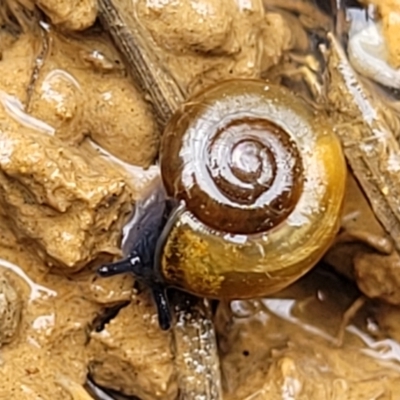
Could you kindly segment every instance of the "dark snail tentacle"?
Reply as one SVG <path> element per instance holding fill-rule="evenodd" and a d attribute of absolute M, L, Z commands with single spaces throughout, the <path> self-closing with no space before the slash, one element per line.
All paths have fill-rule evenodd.
<path fill-rule="evenodd" d="M 154 300 L 157 308 L 159 325 L 162 330 L 169 330 L 172 322 L 172 318 L 171 311 L 165 287 L 162 285 L 157 284 L 153 284 L 151 287 L 153 295 Z"/>
<path fill-rule="evenodd" d="M 170 328 L 172 319 L 170 308 L 165 285 L 161 282 L 159 280 L 153 264 L 149 265 L 142 262 L 140 256 L 134 252 L 127 259 L 100 266 L 97 271 L 100 276 L 104 277 L 108 277 L 124 273 L 132 273 L 138 281 L 143 284 L 151 290 L 155 304 L 157 308 L 158 314 L 159 325 L 162 330 L 167 330 Z M 149 248 L 144 251 L 155 251 Z"/>
<path fill-rule="evenodd" d="M 124 260 L 119 261 L 112 263 L 106 264 L 99 267 L 97 271 L 100 276 L 103 277 L 108 277 L 124 273 L 131 272 L 132 268 L 132 265 L 129 258 Z"/>
<path fill-rule="evenodd" d="M 157 308 L 158 314 L 159 325 L 162 330 L 166 330 L 170 329 L 172 318 L 168 298 L 166 292 L 166 288 L 164 284 L 158 280 L 157 274 L 152 265 L 145 265 L 137 254 L 131 254 L 131 256 L 126 259 L 101 266 L 97 271 L 100 276 L 104 277 L 108 277 L 124 273 L 132 273 L 138 280 L 151 290 L 155 304 Z M 150 251 L 152 249 L 146 249 Z"/>

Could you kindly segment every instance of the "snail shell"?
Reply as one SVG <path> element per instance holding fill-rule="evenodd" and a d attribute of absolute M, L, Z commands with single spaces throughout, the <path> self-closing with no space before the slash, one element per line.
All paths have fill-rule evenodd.
<path fill-rule="evenodd" d="M 321 258 L 337 234 L 345 188 L 346 166 L 341 147 L 327 119 L 320 115 L 316 116 L 302 101 L 286 89 L 255 80 L 230 80 L 218 84 L 188 100 L 171 119 L 163 135 L 160 160 L 162 178 L 167 194 L 181 202 L 181 206 L 170 218 L 168 230 L 156 256 L 157 267 L 166 283 L 199 296 L 214 298 L 248 298 L 266 295 L 282 289 L 309 271 Z"/>

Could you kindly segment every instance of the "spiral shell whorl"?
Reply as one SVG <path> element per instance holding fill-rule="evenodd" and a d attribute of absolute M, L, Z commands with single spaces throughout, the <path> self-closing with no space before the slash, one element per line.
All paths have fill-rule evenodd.
<path fill-rule="evenodd" d="M 247 80 L 235 80 L 221 83 L 190 100 L 171 120 L 162 138 L 161 169 L 164 184 L 168 194 L 184 201 L 187 207 L 181 207 L 181 213 L 171 220 L 168 236 L 163 244 L 159 265 L 164 280 L 170 285 L 202 297 L 232 299 L 261 297 L 279 291 L 301 277 L 316 264 L 331 245 L 339 229 L 347 173 L 344 155 L 330 119 L 322 113 L 315 114 L 309 106 L 287 89 L 261 81 Z M 291 190 L 289 197 L 284 190 L 280 192 L 286 218 L 270 229 L 264 222 L 270 218 L 271 207 L 257 204 L 278 183 Z M 237 208 L 226 207 L 233 197 Z M 232 176 L 239 181 L 239 185 L 230 185 Z M 287 178 L 281 178 L 280 171 L 290 172 Z M 213 188 L 209 197 L 203 190 L 207 187 Z M 241 139 L 237 140 L 236 131 L 240 131 Z M 266 230 L 257 232 L 261 225 Z M 248 181 L 251 189 L 246 192 Z M 224 197 L 225 204 L 217 196 Z"/>
<path fill-rule="evenodd" d="M 248 106 L 244 94 L 253 81 L 233 81 L 217 85 L 200 94 L 189 102 L 176 114 L 164 133 L 161 161 L 163 180 L 169 194 L 185 201 L 188 209 L 203 223 L 215 230 L 243 234 L 259 233 L 273 228 L 288 217 L 295 207 L 303 189 L 304 171 L 301 155 L 296 142 L 290 134 L 253 107 L 247 107 L 260 100 L 248 95 Z"/>

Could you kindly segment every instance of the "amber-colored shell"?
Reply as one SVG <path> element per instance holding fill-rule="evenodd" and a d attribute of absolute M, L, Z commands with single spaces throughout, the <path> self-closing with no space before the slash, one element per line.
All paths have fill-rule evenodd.
<path fill-rule="evenodd" d="M 168 194 L 182 201 L 185 210 L 176 214 L 161 252 L 160 267 L 162 276 L 169 284 L 200 296 L 214 298 L 248 298 L 266 295 L 286 287 L 308 271 L 318 262 L 332 242 L 338 230 L 341 208 L 345 189 L 346 167 L 340 144 L 328 120 L 319 114 L 315 115 L 304 102 L 286 89 L 256 80 L 233 80 L 220 83 L 197 95 L 184 104 L 171 120 L 164 133 L 161 152 L 161 170 L 164 184 Z"/>

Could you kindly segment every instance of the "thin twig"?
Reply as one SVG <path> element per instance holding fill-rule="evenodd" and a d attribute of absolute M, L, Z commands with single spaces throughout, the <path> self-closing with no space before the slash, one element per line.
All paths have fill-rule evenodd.
<path fill-rule="evenodd" d="M 103 25 L 111 35 L 116 46 L 126 60 L 132 76 L 135 81 L 149 98 L 153 105 L 159 123 L 163 128 L 171 116 L 179 107 L 183 102 L 185 98 L 184 94 L 176 81 L 171 75 L 163 64 L 161 59 L 157 54 L 155 50 L 151 48 L 152 44 L 149 33 L 145 32 L 143 28 L 136 19 L 134 15 L 129 14 L 123 11 L 123 7 L 118 5 L 118 0 L 100 0 L 99 5 L 100 11 L 99 16 Z"/>
<path fill-rule="evenodd" d="M 341 321 L 336 338 L 336 346 L 341 347 L 343 343 L 344 337 L 345 332 L 346 328 L 350 322 L 356 315 L 361 308 L 363 307 L 367 300 L 365 296 L 359 296 L 345 312 L 342 317 Z"/>
<path fill-rule="evenodd" d="M 328 105 L 332 110 L 336 125 L 336 131 L 342 143 L 347 161 L 364 192 L 377 218 L 391 236 L 398 251 L 400 251 L 400 146 L 385 120 L 384 115 L 380 109 L 379 100 L 371 97 L 347 59 L 344 51 L 334 34 L 328 33 L 330 48 L 325 54 L 327 61 L 327 71 L 329 75 L 327 91 Z M 340 122 L 351 122 L 347 127 Z"/>
<path fill-rule="evenodd" d="M 187 400 L 190 393 L 190 400 L 213 400 L 222 399 L 221 380 L 219 361 L 218 357 L 215 333 L 212 320 L 211 309 L 206 299 L 204 302 L 194 301 L 189 306 L 181 299 L 175 308 L 176 323 L 174 326 L 174 333 L 176 349 L 176 362 L 179 372 L 179 386 L 181 390 L 180 399 Z"/>

